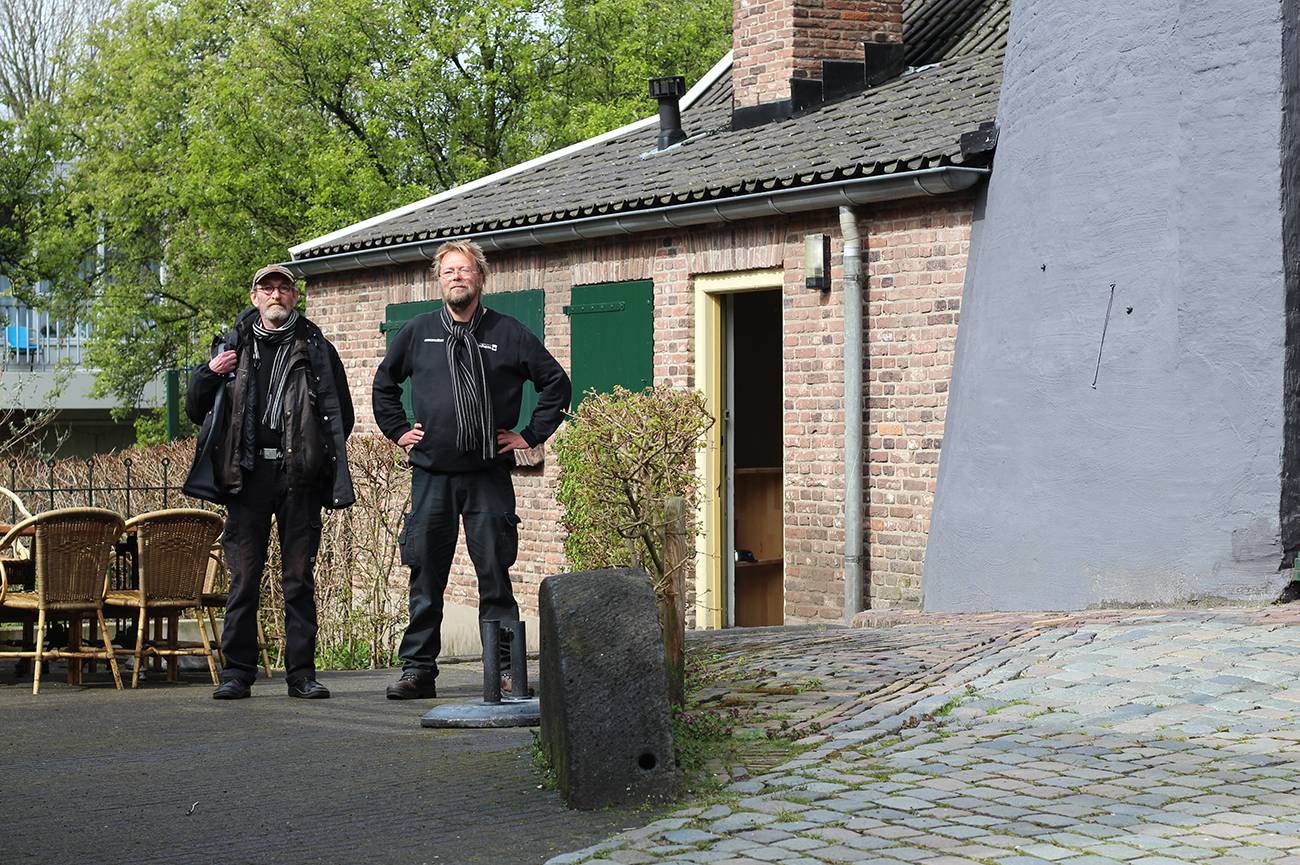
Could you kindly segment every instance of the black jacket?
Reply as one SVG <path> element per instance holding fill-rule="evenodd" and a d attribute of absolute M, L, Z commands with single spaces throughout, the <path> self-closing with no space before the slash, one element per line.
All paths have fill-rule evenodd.
<path fill-rule="evenodd" d="M 461 452 L 456 444 L 457 425 L 445 340 L 447 336 L 439 311 L 417 315 L 398 331 L 376 373 L 373 384 L 372 403 L 376 423 L 387 438 L 395 441 L 412 428 L 403 406 L 401 384 L 409 378 L 414 417 L 422 426 L 424 437 L 408 454 L 411 464 L 429 471 L 447 473 L 483 470 L 494 462 L 514 464 L 514 456 L 508 452 L 488 462 L 478 453 Z M 518 425 L 524 384 L 531 380 L 539 391 L 538 404 L 527 426 L 519 433 L 532 448 L 547 439 L 560 425 L 570 404 L 571 384 L 568 375 L 532 332 L 514 318 L 487 308 L 475 334 L 481 350 L 487 382 L 491 394 L 496 427 L 509 430 Z"/>
<path fill-rule="evenodd" d="M 355 501 L 344 442 L 354 426 L 354 413 L 344 367 L 333 345 L 323 335 L 318 327 L 305 317 L 298 318 L 285 393 L 285 419 L 281 446 L 291 491 L 319 491 L 323 508 L 345 508 Z M 214 340 L 212 356 L 229 346 L 238 352 L 238 364 L 233 374 L 222 376 L 211 371 L 205 362 L 194 370 L 186 394 L 186 414 L 194 423 L 201 424 L 199 450 L 213 423 L 209 416 L 218 388 L 225 385 L 227 418 L 222 439 L 216 443 L 213 456 L 217 484 L 225 495 L 234 495 L 243 488 L 243 471 L 254 467 L 257 419 L 261 409 L 256 406 L 256 377 L 252 356 L 253 324 L 260 313 L 251 308 L 240 313 L 231 331 Z"/>

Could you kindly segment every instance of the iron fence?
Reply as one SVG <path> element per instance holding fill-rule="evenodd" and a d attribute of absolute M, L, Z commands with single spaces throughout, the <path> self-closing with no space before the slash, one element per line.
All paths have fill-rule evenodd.
<path fill-rule="evenodd" d="M 127 518 L 148 511 L 173 507 L 212 507 L 187 496 L 181 491 L 188 469 L 188 462 L 177 467 L 168 455 L 141 464 L 131 456 L 108 455 L 81 459 L 52 459 L 36 461 L 7 460 L 6 486 L 21 498 L 28 510 L 34 512 L 65 507 L 100 507 L 117 511 Z M 0 497 L 0 503 L 9 505 L 8 522 L 14 522 L 18 515 L 17 506 Z"/>
<path fill-rule="evenodd" d="M 3 484 L 20 498 L 31 513 L 68 507 L 99 507 L 115 511 L 128 518 L 145 512 L 172 507 L 213 507 L 184 495 L 180 488 L 186 477 L 188 461 L 177 467 L 170 456 L 139 460 L 135 457 L 111 454 L 94 457 L 35 460 L 8 459 Z M 138 561 L 135 535 L 127 534 L 117 543 L 111 578 L 111 588 L 130 588 L 138 584 Z M 0 498 L 0 521 L 15 525 L 22 517 L 16 505 L 6 497 Z"/>

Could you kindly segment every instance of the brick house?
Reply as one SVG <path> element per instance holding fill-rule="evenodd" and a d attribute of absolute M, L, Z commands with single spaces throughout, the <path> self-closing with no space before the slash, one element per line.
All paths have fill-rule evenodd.
<path fill-rule="evenodd" d="M 1006 0 L 791 0 L 763 5 L 738 0 L 733 51 L 685 94 L 662 79 L 659 115 L 296 246 L 291 266 L 308 278 L 308 311 L 340 349 L 353 386 L 360 434 L 378 434 L 369 413 L 370 382 L 391 331 L 440 297 L 430 258 L 443 239 L 470 236 L 486 248 L 491 269 L 485 302 L 526 322 L 572 374 L 576 391 L 648 384 L 703 390 L 719 422 L 701 466 L 706 494 L 694 580 L 695 627 L 842 621 L 864 607 L 918 606 L 972 222 L 990 164 L 1010 2 Z M 537 584 L 563 566 L 552 458 L 518 472 L 521 554 L 513 572 L 524 613 L 535 615 Z M 475 581 L 462 547 L 452 576 L 447 628 L 472 641 Z M 805 264 L 825 243 L 827 288 L 810 287 L 819 263 Z"/>

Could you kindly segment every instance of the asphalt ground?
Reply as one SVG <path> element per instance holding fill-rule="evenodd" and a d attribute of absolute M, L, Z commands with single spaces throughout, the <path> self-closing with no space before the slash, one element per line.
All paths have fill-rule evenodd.
<path fill-rule="evenodd" d="M 85 686 L 69 687 L 58 663 L 33 697 L 30 676 L 15 677 L 13 661 L 5 660 L 0 679 L 0 863 L 309 863 L 537 863 L 647 821 L 648 814 L 623 811 L 578 812 L 565 807 L 556 793 L 544 790 L 529 751 L 531 729 L 444 730 L 420 727 L 420 717 L 437 703 L 482 698 L 482 672 L 479 663 L 444 664 L 439 679 L 439 700 L 391 701 L 383 693 L 398 671 L 322 672 L 318 678 L 332 689 L 330 700 L 289 699 L 281 670 L 272 680 L 258 679 L 248 700 L 214 701 L 207 671 L 183 673 L 181 682 L 147 681 L 134 690 L 117 691 L 107 672 L 87 673 Z"/>

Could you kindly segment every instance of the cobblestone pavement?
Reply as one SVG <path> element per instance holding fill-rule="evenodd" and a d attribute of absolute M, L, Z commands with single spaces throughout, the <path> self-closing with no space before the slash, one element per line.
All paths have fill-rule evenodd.
<path fill-rule="evenodd" d="M 1300 613 L 1278 608 L 976 616 L 867 615 L 862 629 L 729 632 L 692 637 L 717 675 L 702 697 L 728 706 L 745 699 L 751 715 L 785 716 L 809 750 L 781 764 L 719 767 L 731 775 L 724 796 L 549 861 L 553 865 L 590 862 L 751 864 L 898 863 L 1032 865 L 1300 863 L 1300 686 Z"/>

